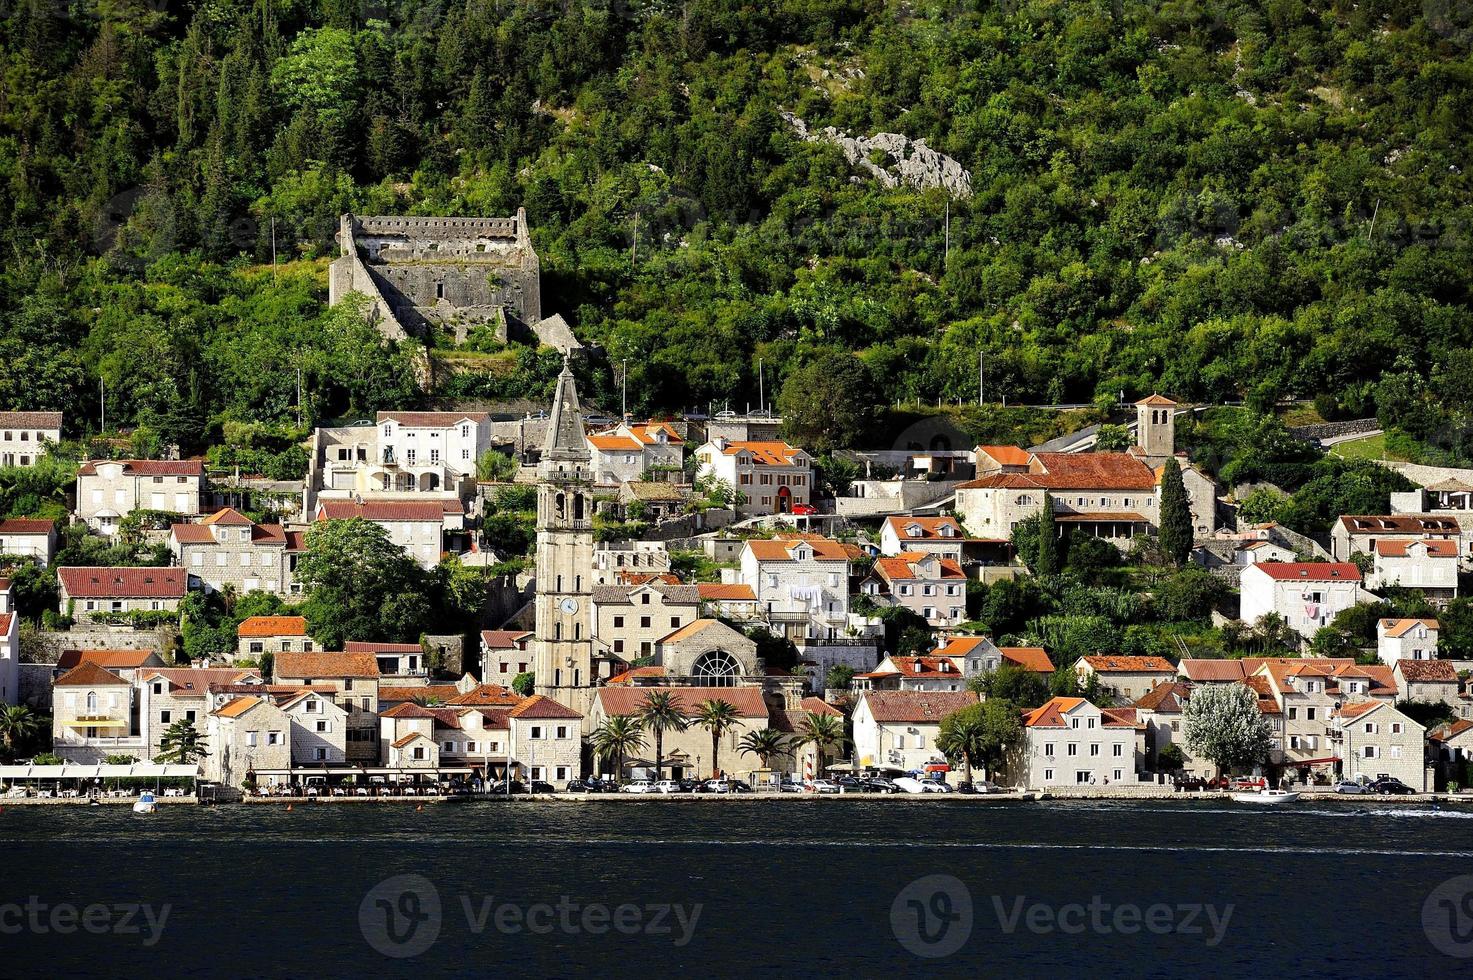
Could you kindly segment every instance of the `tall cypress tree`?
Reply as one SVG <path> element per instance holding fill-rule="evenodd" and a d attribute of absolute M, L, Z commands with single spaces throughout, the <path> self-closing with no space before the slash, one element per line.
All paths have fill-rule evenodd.
<path fill-rule="evenodd" d="M 1042 512 L 1039 519 L 1036 565 L 1035 572 L 1038 577 L 1047 577 L 1057 574 L 1059 570 L 1058 531 L 1051 494 L 1045 493 Z"/>
<path fill-rule="evenodd" d="M 1187 494 L 1184 485 L 1180 468 L 1175 458 L 1168 458 L 1164 467 L 1161 485 L 1159 539 L 1162 548 L 1178 568 L 1188 561 L 1193 542 L 1192 522 Z"/>

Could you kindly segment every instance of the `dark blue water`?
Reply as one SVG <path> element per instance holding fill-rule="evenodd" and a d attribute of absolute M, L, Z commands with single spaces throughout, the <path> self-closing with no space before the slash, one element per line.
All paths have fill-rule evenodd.
<path fill-rule="evenodd" d="M 1306 804 L 1268 813 L 1221 802 L 987 803 L 927 800 L 492 802 L 413 806 L 165 807 L 146 817 L 117 808 L 7 807 L 0 811 L 0 843 L 6 856 L 0 907 L 0 974 L 10 976 L 226 975 L 230 976 L 467 975 L 881 975 L 904 971 L 964 974 L 1179 976 L 1185 974 L 1440 976 L 1468 973 L 1473 952 L 1473 879 L 1434 890 L 1473 867 L 1473 810 L 1384 804 Z"/>

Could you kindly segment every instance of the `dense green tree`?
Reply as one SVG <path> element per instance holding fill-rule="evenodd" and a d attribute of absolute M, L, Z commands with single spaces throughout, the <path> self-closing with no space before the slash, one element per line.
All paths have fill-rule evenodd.
<path fill-rule="evenodd" d="M 426 597 L 429 584 L 427 573 L 394 542 L 382 526 L 356 518 L 315 523 L 307 533 L 306 550 L 299 560 L 295 580 L 301 584 L 307 597 L 301 608 L 307 619 L 311 636 L 325 649 L 339 649 L 346 640 L 415 641 L 428 625 L 431 608 Z"/>
<path fill-rule="evenodd" d="M 1193 691 L 1184 708 L 1184 734 L 1186 748 L 1195 756 L 1212 762 L 1220 776 L 1224 770 L 1252 767 L 1267 761 L 1272 740 L 1271 726 L 1259 710 L 1255 693 L 1244 684 L 1206 685 Z"/>
<path fill-rule="evenodd" d="M 825 352 L 809 363 L 792 371 L 784 380 L 778 402 L 785 434 L 793 443 L 821 453 L 861 445 L 868 434 L 873 413 L 873 382 L 866 364 L 852 354 L 840 352 Z"/>
<path fill-rule="evenodd" d="M 989 697 L 986 701 L 952 712 L 942 718 L 935 745 L 949 760 L 962 762 L 964 782 L 972 783 L 974 766 L 982 767 L 990 775 L 1001 763 L 1009 749 L 1022 738 L 1021 714 L 1017 703 Z"/>
<path fill-rule="evenodd" d="M 1178 461 L 1173 457 L 1167 459 L 1163 468 L 1160 486 L 1160 513 L 1159 538 L 1162 549 L 1175 565 L 1180 568 L 1186 564 L 1189 559 L 1193 543 L 1192 519 L 1189 502 Z"/>
<path fill-rule="evenodd" d="M 1045 493 L 1039 518 L 1036 556 L 1033 570 L 1040 578 L 1047 578 L 1057 574 L 1061 566 L 1059 554 L 1059 534 L 1052 494 Z"/>

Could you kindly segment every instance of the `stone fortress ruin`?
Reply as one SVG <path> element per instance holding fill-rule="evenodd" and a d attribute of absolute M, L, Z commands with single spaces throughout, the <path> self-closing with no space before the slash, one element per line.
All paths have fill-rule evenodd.
<path fill-rule="evenodd" d="M 549 344 L 563 351 L 580 346 L 560 315 L 543 320 L 539 259 L 532 245 L 525 209 L 508 218 L 341 215 L 338 240 L 342 255 L 330 266 L 329 303 L 334 306 L 354 292 L 367 296 L 371 304 L 371 318 L 386 339 L 427 338 L 436 329 L 452 336 L 456 344 L 464 343 L 472 327 L 490 326 L 498 340 Z"/>

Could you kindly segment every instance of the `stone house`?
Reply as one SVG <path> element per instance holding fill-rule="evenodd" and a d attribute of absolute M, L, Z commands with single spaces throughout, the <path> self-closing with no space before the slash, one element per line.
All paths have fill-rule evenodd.
<path fill-rule="evenodd" d="M 667 678 L 680 679 L 676 682 L 713 687 L 761 683 L 764 678 L 762 664 L 757 655 L 757 644 L 742 633 L 716 619 L 698 618 L 662 637 L 655 645 L 655 665 L 661 668 Z"/>
<path fill-rule="evenodd" d="M 1175 744 L 1181 751 L 1183 758 L 1182 771 L 1192 775 L 1215 776 L 1215 766 L 1209 761 L 1195 758 L 1186 745 L 1184 734 L 1184 708 L 1191 690 L 1191 685 L 1178 681 L 1163 681 L 1133 703 L 1137 719 L 1145 728 L 1146 736 L 1143 764 L 1148 771 L 1160 771 L 1160 752 L 1169 745 Z"/>
<path fill-rule="evenodd" d="M 1399 660 L 1432 660 L 1437 658 L 1438 639 L 1440 630 L 1438 621 L 1434 619 L 1382 618 L 1377 622 L 1377 646 L 1378 658 L 1388 666 L 1395 666 Z"/>
<path fill-rule="evenodd" d="M 1081 657 L 1074 667 L 1082 686 L 1090 676 L 1098 677 L 1100 692 L 1129 703 L 1151 692 L 1157 685 L 1176 679 L 1177 667 L 1161 656 L 1097 655 Z"/>
<path fill-rule="evenodd" d="M 1359 701 L 1341 705 L 1332 717 L 1331 740 L 1339 751 L 1341 774 L 1347 778 L 1373 779 L 1383 775 L 1393 776 L 1420 793 L 1429 789 L 1424 758 L 1425 728 L 1388 703 L 1380 701 Z"/>
<path fill-rule="evenodd" d="M 1361 573 L 1357 566 L 1348 562 L 1264 563 L 1246 567 L 1240 577 L 1240 620 L 1251 625 L 1267 614 L 1275 614 L 1285 619 L 1289 626 L 1307 640 L 1333 620 L 1338 613 L 1359 603 L 1366 594 L 1361 587 Z"/>
<path fill-rule="evenodd" d="M 897 690 L 893 691 L 867 691 L 861 694 L 852 716 L 855 762 L 861 766 L 898 769 L 909 771 L 945 763 L 945 757 L 936 746 L 941 720 L 956 711 L 978 703 L 977 695 L 968 691 Z M 982 779 L 982 773 L 976 773 L 975 778 Z"/>
<path fill-rule="evenodd" d="M 691 489 L 687 486 L 665 481 L 636 481 L 623 481 L 619 486 L 617 498 L 628 514 L 635 513 L 635 504 L 642 513 L 642 519 L 648 521 L 660 521 L 677 517 L 682 514 L 691 495 Z"/>
<path fill-rule="evenodd" d="M 326 686 L 332 688 L 334 701 L 347 711 L 345 727 L 346 757 L 349 762 L 375 761 L 378 757 L 378 690 L 380 677 L 377 660 L 372 654 L 325 652 L 301 653 L 277 653 L 274 659 L 273 670 L 276 683 L 300 686 Z"/>
<path fill-rule="evenodd" d="M 947 515 L 935 517 L 893 516 L 887 518 L 881 528 L 880 550 L 883 555 L 896 556 L 905 553 L 924 552 L 961 563 L 966 534 L 955 517 Z"/>
<path fill-rule="evenodd" d="M 137 730 L 137 715 L 133 684 L 95 663 L 83 663 L 56 679 L 53 692 L 52 725 L 53 752 L 68 762 L 101 763 L 107 755 L 126 754 L 142 759 L 146 747 Z"/>
<path fill-rule="evenodd" d="M 347 735 L 351 714 L 332 694 L 308 689 L 286 698 L 280 703 L 280 707 L 290 720 L 291 755 L 293 768 L 344 764 L 348 759 Z"/>
<path fill-rule="evenodd" d="M 812 458 L 805 451 L 781 441 L 730 441 L 718 435 L 697 449 L 695 454 L 698 461 L 697 477 L 713 477 L 724 481 L 745 498 L 735 506 L 740 518 L 778 514 L 794 513 L 794 508 L 810 506 L 812 487 Z"/>
<path fill-rule="evenodd" d="M 423 646 L 417 643 L 400 643 L 349 641 L 344 644 L 344 652 L 350 654 L 368 654 L 376 659 L 379 670 L 380 683 L 386 683 L 392 686 L 403 686 L 411 684 L 427 684 L 430 672 L 428 657 Z"/>
<path fill-rule="evenodd" d="M 340 500 L 323 500 L 318 503 L 314 519 L 318 521 L 360 518 L 379 525 L 387 531 L 390 539 L 428 570 L 438 565 L 447 547 L 457 550 L 464 541 L 465 514 L 463 505 L 456 499 L 432 500 L 371 500 L 363 502 Z"/>
<path fill-rule="evenodd" d="M 928 656 L 935 658 L 947 658 L 957 665 L 967 679 L 998 669 L 1005 664 L 1042 674 L 1052 674 L 1056 668 L 1043 647 L 999 647 L 987 636 L 952 636 Z"/>
<path fill-rule="evenodd" d="M 1053 787 L 1131 785 L 1137 783 L 1138 757 L 1138 726 L 1133 712 L 1097 707 L 1082 697 L 1055 697 L 1040 707 L 1026 713 L 1023 719 L 1023 738 L 1009 755 L 1008 771 L 1013 784 L 1033 789 Z"/>
<path fill-rule="evenodd" d="M 271 785 L 288 781 L 284 773 L 292 768 L 291 720 L 270 695 L 236 695 L 210 713 L 207 720 L 206 738 L 211 751 L 203 760 L 204 778 L 238 789 L 248 776 L 262 770 L 275 770 L 276 774 L 257 776 L 258 784 Z"/>
<path fill-rule="evenodd" d="M 39 566 L 45 567 L 50 564 L 55 553 L 57 542 L 56 522 L 48 519 L 10 518 L 0 521 L 0 554 L 34 559 Z"/>
<path fill-rule="evenodd" d="M 967 690 L 967 678 L 958 662 L 950 657 L 936 656 L 891 656 L 884 658 L 872 671 L 854 676 L 852 684 L 854 690 L 950 692 L 960 692 Z"/>
<path fill-rule="evenodd" d="M 83 650 L 65 650 L 59 655 L 56 666 L 58 676 L 84 663 L 93 663 L 108 670 L 129 682 L 133 682 L 149 670 L 166 666 L 158 652 L 151 649 L 87 649 Z"/>
<path fill-rule="evenodd" d="M 1283 740 L 1280 758 L 1273 760 L 1299 772 L 1302 779 L 1315 770 L 1326 771 L 1337 759 L 1329 742 L 1331 716 L 1339 706 L 1351 700 L 1394 701 L 1396 693 L 1390 669 L 1383 666 L 1361 666 L 1342 658 L 1305 658 L 1298 661 L 1282 659 L 1264 661 L 1249 678 L 1262 698 L 1271 698 L 1281 708 L 1283 723 Z"/>
<path fill-rule="evenodd" d="M 596 646 L 627 662 L 640 657 L 652 656 L 660 639 L 697 619 L 700 614 L 700 597 L 696 586 L 652 582 L 637 586 L 610 585 L 593 587 L 591 598 L 593 633 Z"/>
<path fill-rule="evenodd" d="M 140 669 L 136 678 L 139 730 L 144 742 L 146 759 L 151 759 L 161 751 L 164 733 L 174 724 L 181 722 L 191 725 L 199 732 L 205 733 L 208 713 L 213 709 L 211 686 L 260 685 L 264 679 L 253 670 L 233 668 L 160 668 Z"/>
<path fill-rule="evenodd" d="M 973 533 L 990 538 L 1008 538 L 1019 523 L 1041 512 L 1046 494 L 1051 496 L 1061 535 L 1071 528 L 1125 547 L 1134 538 L 1148 533 L 1158 520 L 1156 475 L 1148 465 L 1128 453 L 1031 453 L 1027 472 L 997 472 L 957 485 L 955 511 Z"/>
<path fill-rule="evenodd" d="M 57 569 L 60 592 L 59 613 L 72 617 L 79 623 L 105 618 L 111 614 L 145 611 L 176 611 L 187 590 L 187 575 L 185 569 L 177 567 L 62 567 Z"/>
<path fill-rule="evenodd" d="M 144 509 L 191 517 L 200 514 L 200 497 L 205 481 L 203 461 L 199 460 L 99 460 L 83 463 L 78 472 L 76 500 L 76 516 L 94 530 L 109 535 L 116 533 L 121 519 L 136 510 Z"/>
<path fill-rule="evenodd" d="M 742 737 L 750 731 L 768 727 L 770 715 L 760 687 L 645 687 L 607 686 L 597 689 L 585 727 L 591 732 L 613 715 L 636 715 L 652 691 L 669 691 L 684 716 L 689 719 L 695 716 L 701 703 L 709 699 L 725 700 L 737 708 L 738 720 L 721 741 L 719 766 L 733 772 L 742 758 L 737 747 Z M 699 727 L 691 725 L 682 731 L 666 731 L 663 736 L 664 774 L 667 778 L 699 777 L 714 771 L 710 733 Z M 656 742 L 652 733 L 646 733 L 644 748 L 633 757 L 625 759 L 626 768 L 653 768 Z M 595 760 L 600 772 L 611 772 L 613 760 Z M 754 758 L 749 761 L 755 769 Z"/>
<path fill-rule="evenodd" d="M 55 444 L 60 441 L 64 413 L 44 411 L 0 411 L 0 466 L 10 467 L 14 466 L 27 467 L 36 465 L 47 452 L 47 443 Z"/>
<path fill-rule="evenodd" d="M 314 652 L 317 647 L 307 631 L 307 622 L 305 616 L 254 616 L 243 619 L 237 630 L 238 640 L 237 657 L 257 660 L 266 653 L 297 652 Z"/>
<path fill-rule="evenodd" d="M 1377 538 L 1373 546 L 1373 568 L 1366 585 L 1371 591 L 1396 586 L 1419 589 L 1433 602 L 1444 602 L 1456 596 L 1458 589 L 1458 542 L 1450 540 Z"/>
<path fill-rule="evenodd" d="M 1453 542 L 1458 553 L 1467 553 L 1467 547 L 1463 545 L 1464 533 L 1457 517 L 1443 515 L 1398 514 L 1394 515 L 1342 515 L 1331 527 L 1331 552 L 1336 561 L 1347 562 L 1356 554 L 1373 555 L 1376 541 L 1384 539 L 1400 539 L 1443 540 Z"/>
<path fill-rule="evenodd" d="M 525 699 L 507 713 L 514 762 L 533 780 L 543 780 L 560 784 L 581 774 L 581 713 L 542 695 L 534 695 Z"/>
<path fill-rule="evenodd" d="M 876 559 L 871 575 L 861 584 L 861 592 L 880 602 L 909 609 L 935 627 L 954 626 L 966 621 L 966 576 L 956 560 L 933 553 L 914 551 Z"/>
<path fill-rule="evenodd" d="M 593 554 L 593 584 L 598 585 L 616 585 L 625 584 L 625 573 L 658 575 L 670 572 L 671 563 L 668 547 L 663 541 L 641 541 L 596 542 Z"/>
<path fill-rule="evenodd" d="M 257 524 L 234 509 L 226 508 L 212 514 L 197 523 L 171 525 L 169 545 L 176 562 L 187 570 L 196 584 L 210 591 L 220 591 L 228 585 L 241 595 L 254 591 L 263 591 L 285 597 L 300 595 L 301 588 L 294 580 L 296 565 L 305 550 L 305 535 L 276 524 Z"/>
<path fill-rule="evenodd" d="M 775 632 L 801 644 L 809 638 L 821 639 L 838 637 L 848 625 L 850 552 L 840 542 L 818 537 L 794 537 L 767 540 L 751 539 L 745 542 L 740 559 L 740 580 L 752 588 L 756 596 L 759 612 Z"/>
<path fill-rule="evenodd" d="M 1398 699 L 1426 702 L 1441 702 L 1455 708 L 1460 705 L 1460 683 L 1458 674 L 1451 661 L 1443 660 L 1408 660 L 1399 660 L 1392 668 Z"/>
<path fill-rule="evenodd" d="M 668 422 L 648 422 L 636 424 L 622 423 L 612 431 L 586 436 L 595 481 L 608 485 L 640 480 L 649 470 L 680 471 L 683 460 L 683 440 Z"/>
<path fill-rule="evenodd" d="M 486 682 L 509 686 L 517 675 L 531 670 L 532 656 L 530 645 L 535 636 L 532 631 L 512 630 L 487 630 L 481 632 L 481 678 Z"/>

